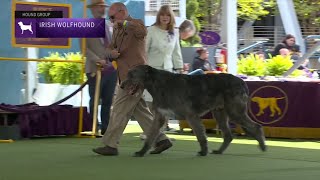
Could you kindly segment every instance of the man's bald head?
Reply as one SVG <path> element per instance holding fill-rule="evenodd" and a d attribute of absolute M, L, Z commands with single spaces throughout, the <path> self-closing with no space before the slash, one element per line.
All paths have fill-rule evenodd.
<path fill-rule="evenodd" d="M 112 4 L 110 8 L 111 10 L 111 8 L 115 8 L 119 10 L 122 10 L 127 12 L 127 8 L 123 3 L 119 2 L 116 2 Z"/>
<path fill-rule="evenodd" d="M 112 21 L 112 19 L 117 20 L 123 20 L 127 18 L 128 16 L 128 12 L 127 8 L 123 3 L 119 2 L 116 2 L 114 3 L 110 6 L 108 14 L 111 19 Z"/>

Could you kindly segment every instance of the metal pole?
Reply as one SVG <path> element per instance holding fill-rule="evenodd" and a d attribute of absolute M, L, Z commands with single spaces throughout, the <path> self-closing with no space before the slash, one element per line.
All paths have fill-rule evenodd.
<path fill-rule="evenodd" d="M 81 81 L 79 82 L 83 83 L 84 79 L 84 66 L 86 50 L 86 39 L 84 38 L 82 38 L 81 41 L 82 42 L 81 45 L 82 59 L 81 59 L 83 63 L 81 67 L 81 76 L 80 74 Z M 78 136 L 81 136 L 81 133 L 83 129 L 83 105 L 82 107 L 83 99 L 83 90 L 81 90 L 80 95 L 81 98 L 80 103 L 79 117 L 78 130 Z M 83 1 L 83 17 L 86 18 L 87 18 L 87 7 L 86 9 L 87 4 L 86 0 L 80 0 Z"/>
<path fill-rule="evenodd" d="M 76 63 L 85 63 L 81 60 L 59 60 L 43 59 L 32 59 L 20 58 L 4 57 L 0 57 L 0 61 L 26 61 L 26 62 L 30 61 L 43 62 L 61 62 Z"/>
<path fill-rule="evenodd" d="M 301 57 L 299 59 L 287 72 L 285 72 L 283 76 L 285 77 L 289 75 L 295 70 L 307 59 L 312 55 L 318 50 L 319 50 L 320 46 L 320 41 L 319 41 Z"/>
<path fill-rule="evenodd" d="M 304 54 L 306 52 L 306 48 L 304 44 L 300 26 L 299 22 L 297 18 L 296 12 L 294 6 L 294 4 L 292 0 L 277 0 L 277 3 L 281 17 L 286 34 L 291 34 L 295 36 L 297 43 L 301 47 L 300 49 L 302 54 Z"/>
<path fill-rule="evenodd" d="M 228 59 L 227 63 L 228 69 L 228 73 L 236 75 L 237 71 L 237 47 L 238 43 L 237 30 L 237 0 L 227 0 L 226 2 L 226 6 L 224 6 L 224 10 L 226 13 L 226 22 L 227 27 L 226 31 L 227 31 L 226 35 L 227 41 L 227 59 Z"/>
<path fill-rule="evenodd" d="M 101 67 L 102 69 L 101 65 L 97 65 L 96 80 L 95 92 L 94 99 L 94 103 L 93 120 L 93 125 L 92 130 L 93 134 L 97 135 L 96 131 L 97 126 L 97 122 L 98 116 L 97 118 L 98 112 L 98 108 L 100 97 L 100 92 L 101 76 Z"/>

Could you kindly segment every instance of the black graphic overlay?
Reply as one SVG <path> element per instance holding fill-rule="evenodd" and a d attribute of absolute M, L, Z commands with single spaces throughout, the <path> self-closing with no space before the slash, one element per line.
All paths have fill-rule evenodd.
<path fill-rule="evenodd" d="M 63 18 L 63 12 L 61 11 L 15 11 L 15 18 Z"/>

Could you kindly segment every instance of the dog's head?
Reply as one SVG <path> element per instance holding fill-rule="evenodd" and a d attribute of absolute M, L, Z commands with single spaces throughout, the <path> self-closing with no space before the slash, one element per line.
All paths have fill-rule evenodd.
<path fill-rule="evenodd" d="M 149 73 L 150 73 L 152 69 L 153 68 L 147 65 L 140 65 L 135 67 L 128 72 L 127 79 L 121 83 L 120 88 L 127 90 L 129 94 L 134 95 L 140 88 L 140 90 L 144 90 L 145 88 L 145 84 L 147 81 L 149 77 Z"/>
<path fill-rule="evenodd" d="M 18 21 L 18 25 L 21 26 L 24 24 L 20 21 L 19 23 Z"/>
<path fill-rule="evenodd" d="M 251 101 L 256 102 L 258 102 L 260 98 L 255 96 L 256 97 L 251 98 Z"/>

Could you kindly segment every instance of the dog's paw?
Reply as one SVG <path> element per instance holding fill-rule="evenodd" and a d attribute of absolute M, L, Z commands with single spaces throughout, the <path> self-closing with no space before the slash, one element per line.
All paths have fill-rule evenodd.
<path fill-rule="evenodd" d="M 214 150 L 210 153 L 213 154 L 222 154 L 222 152 L 218 150 Z"/>
<path fill-rule="evenodd" d="M 207 154 L 207 152 L 203 151 L 199 151 L 197 154 L 197 156 L 206 156 Z"/>
<path fill-rule="evenodd" d="M 267 146 L 265 145 L 259 145 L 259 149 L 260 147 L 261 151 L 266 152 L 267 150 Z"/>
<path fill-rule="evenodd" d="M 135 152 L 133 155 L 133 157 L 143 157 L 144 155 L 144 153 L 139 152 Z"/>

